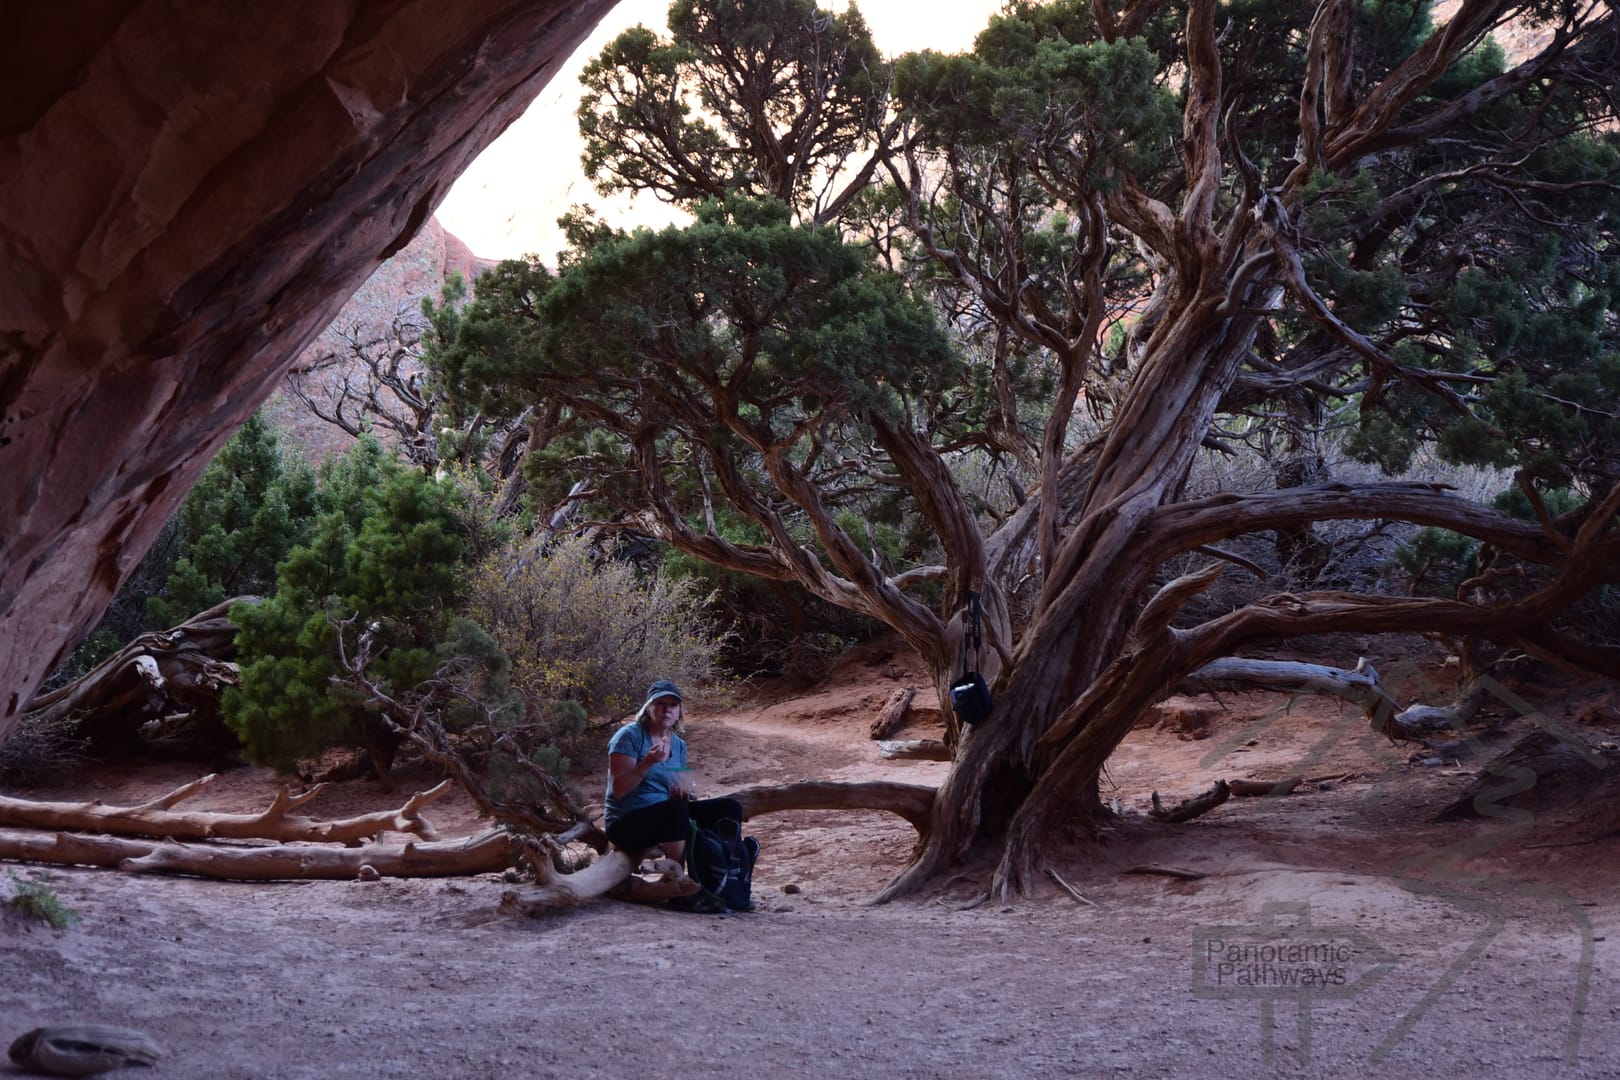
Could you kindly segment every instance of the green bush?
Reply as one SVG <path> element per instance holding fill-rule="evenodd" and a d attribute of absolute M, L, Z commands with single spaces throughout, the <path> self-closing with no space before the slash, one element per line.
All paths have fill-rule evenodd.
<path fill-rule="evenodd" d="M 27 918 L 49 924 L 53 929 L 62 930 L 79 921 L 80 917 L 78 912 L 64 904 L 50 887 L 46 878 L 36 881 L 26 880 L 11 872 L 12 895 L 5 901 L 11 908 Z"/>
<path fill-rule="evenodd" d="M 339 672 L 335 622 L 347 620 L 351 659 L 363 634 L 374 660 L 367 674 L 387 693 L 401 696 L 434 677 L 446 659 L 441 647 L 452 635 L 466 544 L 457 506 L 460 490 L 398 464 L 369 436 L 322 472 L 321 512 L 309 542 L 294 549 L 279 567 L 275 596 L 260 605 L 239 605 L 231 611 L 240 628 L 241 685 L 225 694 L 223 714 L 240 737 L 248 760 L 286 769 L 331 747 L 360 746 L 379 754 L 385 768 L 398 741 L 377 722 L 363 699 L 331 681 Z"/>

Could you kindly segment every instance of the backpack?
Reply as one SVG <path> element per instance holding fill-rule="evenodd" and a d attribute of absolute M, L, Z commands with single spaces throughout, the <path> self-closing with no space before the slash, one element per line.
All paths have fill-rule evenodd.
<path fill-rule="evenodd" d="M 693 822 L 691 840 L 688 846 L 688 863 L 690 875 L 700 884 L 700 893 L 693 897 L 693 910 L 722 911 L 752 911 L 754 906 L 751 899 L 752 871 L 759 852 L 759 843 L 754 837 L 742 837 L 739 821 L 724 817 L 710 827 L 702 827 Z"/>

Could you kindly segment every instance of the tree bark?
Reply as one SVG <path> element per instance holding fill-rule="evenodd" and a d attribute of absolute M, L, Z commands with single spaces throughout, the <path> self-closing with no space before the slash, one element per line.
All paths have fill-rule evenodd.
<path fill-rule="evenodd" d="M 234 746 L 234 736 L 225 728 L 218 712 L 224 688 L 238 684 L 235 638 L 237 628 L 227 615 L 233 604 L 258 600 L 247 596 L 228 599 L 170 629 L 142 634 L 77 680 L 37 698 L 28 715 L 32 722 L 46 724 L 72 719 L 80 736 L 115 747 L 134 742 L 142 725 L 173 713 L 187 713 L 189 726 L 202 738 L 222 746 Z"/>

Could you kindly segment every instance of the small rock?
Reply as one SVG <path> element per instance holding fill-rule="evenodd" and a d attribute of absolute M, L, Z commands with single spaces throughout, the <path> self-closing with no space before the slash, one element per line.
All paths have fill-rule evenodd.
<path fill-rule="evenodd" d="M 796 883 L 789 882 L 784 884 L 780 887 L 781 892 L 791 895 L 798 894 L 802 891 L 801 886 Z"/>

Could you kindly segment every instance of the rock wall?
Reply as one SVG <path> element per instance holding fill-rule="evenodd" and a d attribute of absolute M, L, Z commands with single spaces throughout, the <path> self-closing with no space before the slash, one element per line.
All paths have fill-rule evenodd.
<path fill-rule="evenodd" d="M 0 64 L 8 89 L 0 99 L 0 441 L 0 740 L 8 733 L 41 680 L 94 621 L 228 434 L 277 386 L 287 366 L 386 257 L 406 245 L 464 166 L 522 111 L 614 0 L 290 0 L 248 5 L 146 0 L 93 4 L 25 0 L 0 12 Z"/>

